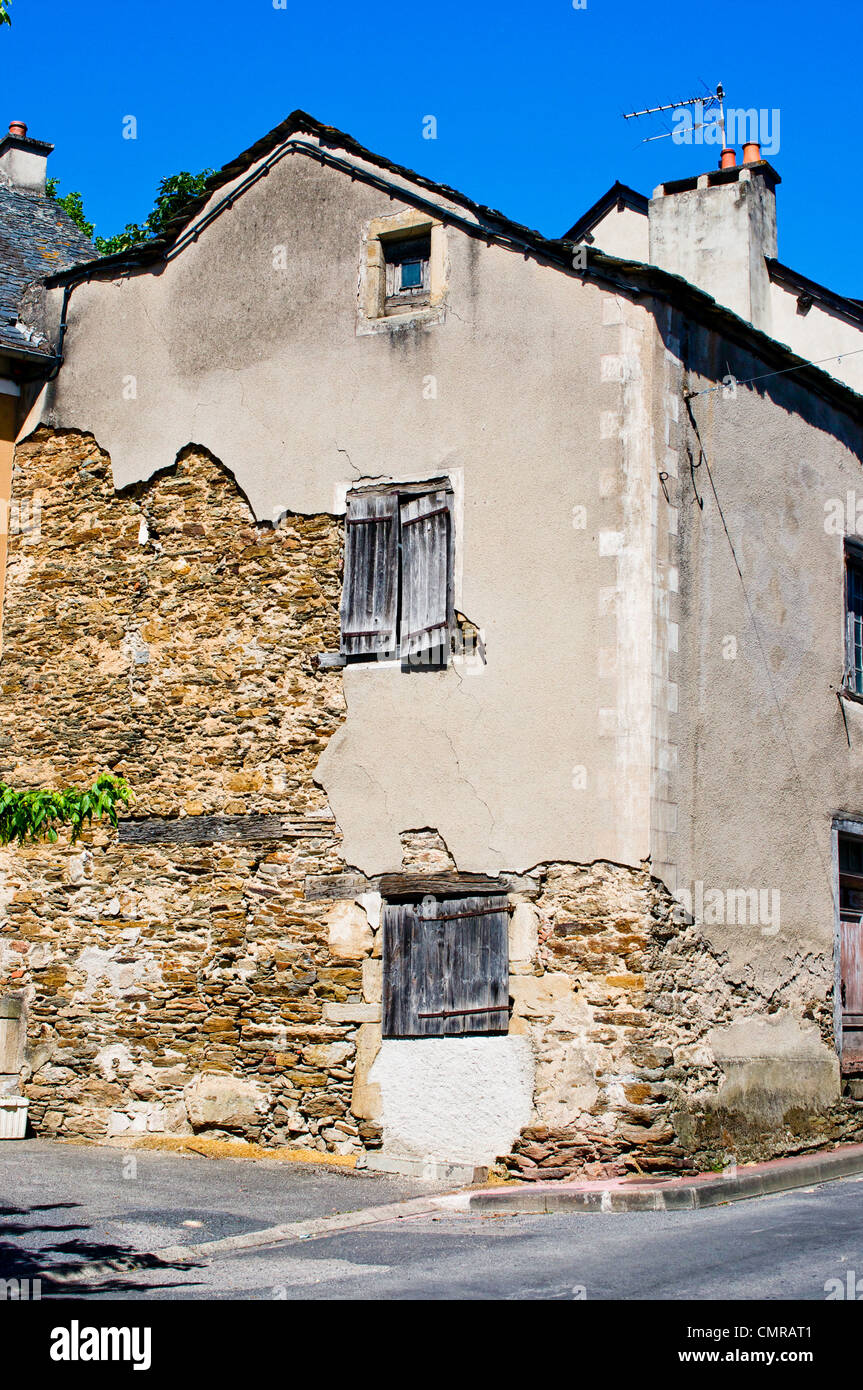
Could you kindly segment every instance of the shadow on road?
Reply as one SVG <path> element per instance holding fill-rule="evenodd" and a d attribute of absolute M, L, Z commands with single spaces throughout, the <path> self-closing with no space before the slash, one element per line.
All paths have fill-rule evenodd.
<path fill-rule="evenodd" d="M 64 1224 L 51 1224 L 51 1213 L 84 1211 L 78 1203 L 68 1202 L 25 1207 L 0 1205 L 0 1300 L 32 1297 L 32 1281 L 39 1281 L 39 1297 L 84 1298 L 93 1294 L 122 1296 L 124 1292 L 183 1288 L 191 1285 L 193 1281 L 177 1278 L 142 1284 L 134 1280 L 134 1272 L 158 1270 L 180 1274 L 201 1267 L 201 1263 L 166 1261 L 128 1245 L 86 1239 L 90 1227 L 86 1220 L 70 1221 Z M 81 1233 L 62 1241 L 50 1241 L 35 1249 L 27 1249 L 22 1238 L 42 1233 L 50 1235 L 70 1232 Z"/>

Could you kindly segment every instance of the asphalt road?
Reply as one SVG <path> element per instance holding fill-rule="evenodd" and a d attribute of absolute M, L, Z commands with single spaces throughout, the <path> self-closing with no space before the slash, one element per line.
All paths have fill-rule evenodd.
<path fill-rule="evenodd" d="M 281 1223 L 352 1211 L 436 1192 L 427 1183 L 280 1163 L 198 1159 L 152 1152 L 138 1153 L 136 1176 L 124 1175 L 124 1155 L 117 1150 L 31 1141 L 0 1150 L 0 1277 L 42 1277 L 44 1297 L 285 1300 L 757 1300 L 799 1299 L 825 1302 L 830 1280 L 863 1279 L 863 1189 L 860 1177 L 692 1213 L 587 1213 L 485 1217 L 448 1209 L 242 1252 L 220 1252 L 192 1263 L 97 1274 L 71 1289 L 51 1285 L 51 1269 L 180 1243 L 196 1244 Z"/>

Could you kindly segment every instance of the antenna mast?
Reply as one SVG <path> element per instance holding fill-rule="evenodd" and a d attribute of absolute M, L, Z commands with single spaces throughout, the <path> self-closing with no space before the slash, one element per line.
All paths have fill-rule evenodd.
<path fill-rule="evenodd" d="M 622 114 L 623 118 L 628 120 L 679 109 L 684 107 L 695 106 L 700 107 L 702 116 L 713 110 L 717 113 L 709 125 L 718 127 L 722 135 L 722 144 L 725 145 L 725 111 L 724 106 L 725 90 L 720 82 L 713 93 L 707 92 L 703 95 L 672 102 L 654 107 Z M 673 132 L 667 131 L 661 134 L 645 138 L 642 143 L 669 137 Z M 702 119 L 693 129 L 700 129 L 708 126 L 708 122 Z"/>

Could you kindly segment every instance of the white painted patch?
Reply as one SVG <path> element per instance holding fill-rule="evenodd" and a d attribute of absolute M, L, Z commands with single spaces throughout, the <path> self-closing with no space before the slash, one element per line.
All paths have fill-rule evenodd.
<path fill-rule="evenodd" d="M 356 901 L 365 912 L 370 926 L 374 932 L 380 928 L 381 921 L 382 896 L 378 891 L 359 894 Z"/>
<path fill-rule="evenodd" d="M 420 1157 L 487 1165 L 509 1151 L 521 1128 L 532 1121 L 535 1061 L 530 1041 L 525 1036 L 385 1039 L 370 1072 L 370 1081 L 381 1087 L 385 1154 Z"/>
<path fill-rule="evenodd" d="M 89 998 L 99 989 L 120 998 L 125 991 L 162 983 L 161 972 L 152 956 L 144 955 L 133 961 L 116 959 L 122 953 L 119 947 L 107 951 L 95 946 L 86 946 L 75 961 L 76 970 L 86 973 L 86 984 L 74 994 L 74 999 Z"/>
<path fill-rule="evenodd" d="M 117 1075 L 129 1076 L 135 1072 L 135 1066 L 127 1047 L 123 1044 L 115 1043 L 105 1047 L 96 1054 L 95 1064 L 102 1076 L 107 1080 L 114 1080 Z"/>
<path fill-rule="evenodd" d="M 622 532 L 610 531 L 600 531 L 599 536 L 599 555 L 604 556 L 616 556 L 622 554 L 625 548 L 625 538 Z"/>

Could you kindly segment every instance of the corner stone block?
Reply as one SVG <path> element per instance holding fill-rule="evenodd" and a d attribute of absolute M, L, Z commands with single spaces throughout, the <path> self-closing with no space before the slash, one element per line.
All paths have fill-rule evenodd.
<path fill-rule="evenodd" d="M 555 1016 L 574 996 L 572 978 L 562 972 L 552 972 L 539 977 L 534 976 L 510 977 L 510 987 L 514 1002 L 514 1015 L 527 1018 L 545 1018 Z"/>
<path fill-rule="evenodd" d="M 184 1098 L 190 1123 L 196 1129 L 211 1127 L 237 1129 L 258 1123 L 267 1106 L 267 1098 L 256 1085 L 230 1075 L 216 1073 L 199 1075 L 184 1088 Z"/>
<path fill-rule="evenodd" d="M 382 1000 L 382 960 L 378 958 L 364 960 L 362 966 L 363 995 L 366 1002 L 380 1005 Z"/>
<path fill-rule="evenodd" d="M 518 901 L 510 917 L 509 928 L 509 947 L 510 973 L 516 975 L 529 974 L 533 972 L 538 946 L 538 934 L 539 918 L 535 909 L 527 903 Z"/>
<path fill-rule="evenodd" d="M 359 1001 L 344 1003 L 326 1002 L 323 1007 L 323 1018 L 324 1022 L 343 1024 L 381 1023 L 381 1004 L 363 1003 Z"/>
<path fill-rule="evenodd" d="M 351 1105 L 351 1111 L 356 1117 L 381 1123 L 383 1112 L 381 1089 L 379 1084 L 369 1082 L 369 1073 L 381 1047 L 381 1028 L 379 1024 L 367 1023 L 358 1028 L 356 1040 L 356 1056 Z"/>
<path fill-rule="evenodd" d="M 371 953 L 374 942 L 374 936 L 365 911 L 354 902 L 335 902 L 327 915 L 328 939 L 330 950 L 334 958 L 350 960 L 361 960 Z"/>

